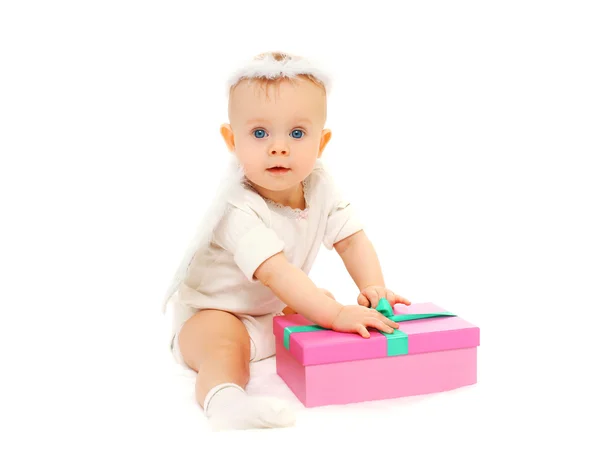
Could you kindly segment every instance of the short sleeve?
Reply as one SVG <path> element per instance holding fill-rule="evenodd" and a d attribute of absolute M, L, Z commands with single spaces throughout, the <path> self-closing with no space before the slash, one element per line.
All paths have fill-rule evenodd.
<path fill-rule="evenodd" d="M 278 236 L 274 230 L 270 228 L 251 210 L 247 211 L 231 205 L 215 230 L 213 237 L 214 242 L 231 253 L 235 262 L 248 280 L 254 281 L 254 274 L 257 268 L 266 260 L 284 249 L 284 243 Z"/>
<path fill-rule="evenodd" d="M 333 249 L 334 244 L 363 229 L 363 226 L 357 217 L 350 203 L 342 198 L 337 190 L 333 197 L 333 203 L 328 215 L 323 244 L 329 250 Z"/>

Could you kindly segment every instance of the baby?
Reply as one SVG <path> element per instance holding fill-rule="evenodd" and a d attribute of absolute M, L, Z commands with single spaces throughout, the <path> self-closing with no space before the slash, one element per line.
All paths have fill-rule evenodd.
<path fill-rule="evenodd" d="M 174 328 L 170 347 L 177 362 L 196 371 L 195 397 L 215 430 L 284 427 L 295 424 L 295 416 L 291 408 L 275 398 L 251 396 L 244 391 L 249 379 L 249 364 L 273 356 L 276 349 L 272 326 L 274 316 L 297 312 L 316 324 L 340 332 L 357 333 L 369 339 L 369 327 L 388 333 L 399 326 L 374 309 L 382 297 L 391 303 L 411 304 L 386 287 L 377 255 L 350 205 L 340 194 L 320 159 L 331 137 L 331 131 L 325 128 L 329 79 L 325 73 L 306 59 L 281 53 L 260 54 L 234 75 L 229 85 L 229 124 L 222 125 L 221 134 L 235 162 L 231 175 L 215 202 L 214 210 L 202 226 L 166 299 L 173 309 Z M 322 244 L 337 251 L 358 288 L 358 305 L 341 305 L 328 290 L 317 287 L 307 276 Z"/>

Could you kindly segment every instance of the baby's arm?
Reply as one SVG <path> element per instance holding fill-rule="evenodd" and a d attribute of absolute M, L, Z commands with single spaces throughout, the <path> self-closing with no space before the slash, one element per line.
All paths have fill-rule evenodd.
<path fill-rule="evenodd" d="M 343 261 L 345 266 L 360 291 L 370 286 L 385 286 L 384 279 L 380 263 L 372 243 L 363 230 L 362 230 L 334 244 L 335 249 Z"/>
<path fill-rule="evenodd" d="M 281 252 L 264 261 L 256 270 L 255 277 L 262 283 L 273 291 L 276 296 L 292 309 L 320 326 L 331 329 L 335 319 L 339 314 L 343 306 L 320 290 L 302 270 L 291 264 Z"/>
<path fill-rule="evenodd" d="M 361 293 L 358 298 L 358 304 L 374 308 L 378 306 L 379 299 L 386 298 L 392 305 L 396 303 L 402 303 L 408 306 L 411 302 L 396 294 L 391 290 L 386 288 L 380 263 L 373 245 L 365 232 L 361 230 L 334 244 L 334 247 L 343 261 L 345 266 Z"/>
<path fill-rule="evenodd" d="M 372 327 L 388 333 L 392 332 L 394 328 L 398 328 L 398 324 L 390 320 L 374 309 L 358 305 L 341 305 L 318 288 L 302 270 L 287 261 L 283 253 L 281 252 L 263 262 L 255 272 L 254 276 L 273 291 L 284 303 L 311 321 L 322 327 L 342 332 L 355 332 L 367 339 L 370 335 L 366 327 Z"/>

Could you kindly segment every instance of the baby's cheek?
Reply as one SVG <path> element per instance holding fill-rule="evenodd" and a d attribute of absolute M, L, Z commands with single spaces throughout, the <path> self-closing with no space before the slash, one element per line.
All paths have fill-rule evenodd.
<path fill-rule="evenodd" d="M 261 164 L 257 164 L 256 162 L 250 161 L 244 166 L 246 176 L 252 180 L 258 182 L 263 176 L 264 178 L 263 171 L 264 169 Z"/>
<path fill-rule="evenodd" d="M 244 149 L 239 149 L 237 152 L 237 156 L 246 172 L 255 172 L 258 168 L 259 164 L 259 160 L 256 156 L 256 152 L 255 152 L 246 148 Z"/>

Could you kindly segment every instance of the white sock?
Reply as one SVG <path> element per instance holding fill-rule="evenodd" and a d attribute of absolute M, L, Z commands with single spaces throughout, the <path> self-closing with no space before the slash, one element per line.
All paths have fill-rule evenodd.
<path fill-rule="evenodd" d="M 212 388 L 208 393 L 204 402 L 204 409 L 212 428 L 216 430 L 237 429 L 272 428 L 287 427 L 295 425 L 295 414 L 287 404 L 279 399 L 259 396 L 249 396 L 244 389 L 234 383 L 225 383 Z"/>

